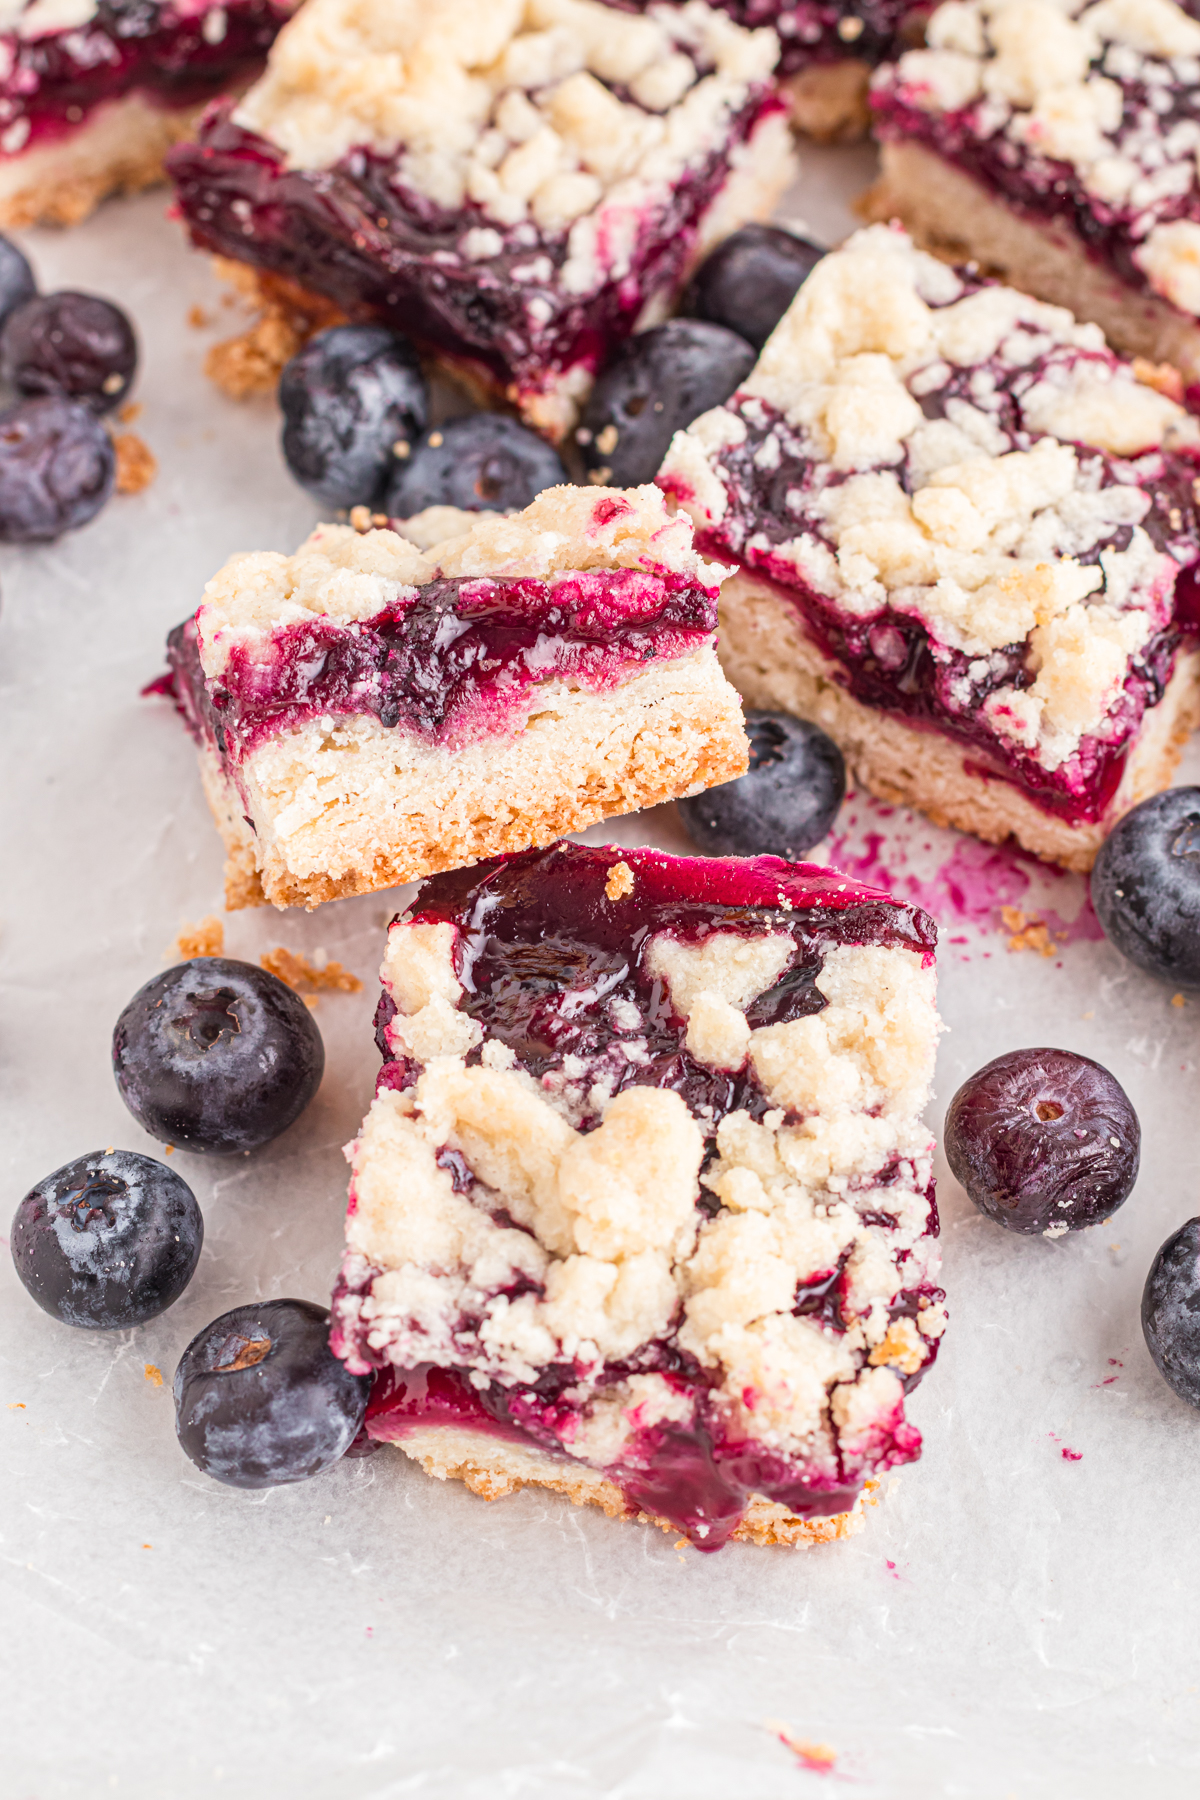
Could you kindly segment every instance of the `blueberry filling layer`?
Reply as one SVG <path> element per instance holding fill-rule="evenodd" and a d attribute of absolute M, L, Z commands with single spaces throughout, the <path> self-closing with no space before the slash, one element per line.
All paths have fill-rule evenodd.
<path fill-rule="evenodd" d="M 552 679 L 567 680 L 596 692 L 626 679 L 652 661 L 686 655 L 700 649 L 716 627 L 715 596 L 688 577 L 624 569 L 568 575 L 551 584 L 533 579 L 437 578 L 373 617 L 347 626 L 326 616 L 277 628 L 251 646 L 235 645 L 219 678 L 206 684 L 200 662 L 195 619 L 176 627 L 167 641 L 174 697 L 196 738 L 211 740 L 229 763 L 238 764 L 265 740 L 316 718 L 367 715 L 447 747 L 504 731 L 532 685 Z"/>
<path fill-rule="evenodd" d="M 837 667 L 836 680 L 864 704 L 899 716 L 918 729 L 937 729 L 979 754 L 973 773 L 1012 781 L 1040 807 L 1075 824 L 1099 820 L 1119 785 L 1129 750 L 1147 710 L 1160 703 L 1185 629 L 1194 627 L 1198 526 L 1195 460 L 1185 454 L 1154 451 L 1124 462 L 1078 444 L 1083 487 L 1138 486 L 1151 502 L 1140 524 L 1153 546 L 1177 564 L 1178 595 L 1144 594 L 1139 599 L 1162 623 L 1130 661 L 1125 680 L 1097 731 L 1083 737 L 1076 751 L 1052 770 L 1019 743 L 995 731 L 982 709 L 987 698 L 1001 689 L 1023 691 L 1034 683 L 1027 642 L 1014 642 L 980 658 L 940 642 L 915 606 L 850 611 L 813 587 L 779 548 L 807 536 L 835 551 L 822 510 L 822 497 L 849 477 L 817 459 L 782 415 L 761 398 L 728 402 L 746 427 L 744 441 L 721 449 L 715 462 L 729 504 L 719 527 L 697 534 L 697 545 L 707 555 L 736 558 L 770 583 L 799 612 L 805 632 Z M 950 371 L 943 387 L 920 400 L 927 419 L 954 417 L 956 407 L 979 406 L 982 380 L 991 415 L 1012 449 L 1029 449 L 1038 439 L 1023 423 L 1019 396 L 1037 382 L 1047 365 L 1037 359 L 1016 369 L 999 361 Z M 1073 558 L 1084 567 L 1129 549 L 1133 527 L 1113 526 Z M 893 469 L 901 487 L 910 496 L 923 482 L 906 457 Z M 675 480 L 668 472 L 662 483 L 670 490 Z"/>
<path fill-rule="evenodd" d="M 722 139 L 689 166 L 675 186 L 646 206 L 631 244 L 622 245 L 620 271 L 600 267 L 588 293 L 564 285 L 560 277 L 569 253 L 568 232 L 543 233 L 529 221 L 503 228 L 477 203 L 450 212 L 401 180 L 402 148 L 389 158 L 356 148 L 329 170 L 288 169 L 274 145 L 232 122 L 232 102 L 209 115 L 196 141 L 173 150 L 168 165 L 193 240 L 198 246 L 285 276 L 339 304 L 351 317 L 376 317 L 418 341 L 472 366 L 504 389 L 513 383 L 520 394 L 541 392 L 567 369 L 596 370 L 617 341 L 631 332 L 647 298 L 676 288 L 695 242 L 701 217 L 728 178 L 731 153 L 780 101 L 757 94 L 735 115 Z M 473 229 L 487 231 L 493 247 L 485 260 L 472 260 L 463 250 L 463 237 Z"/>
<path fill-rule="evenodd" d="M 455 927 L 454 973 L 463 990 L 457 1008 L 485 1027 L 487 1044 L 496 1045 L 589 1131 L 600 1123 L 596 1089 L 610 1096 L 632 1086 L 669 1087 L 681 1094 L 708 1143 L 704 1167 L 712 1166 L 716 1125 L 733 1109 L 761 1119 L 768 1103 L 753 1073 L 721 1074 L 696 1061 L 683 1046 L 687 1023 L 673 1010 L 669 990 L 650 968 L 653 940 L 666 936 L 697 947 L 714 931 L 755 939 L 786 933 L 796 948 L 782 973 L 745 1010 L 751 1026 L 780 1024 L 817 1013 L 829 1004 L 815 984 L 830 950 L 847 946 L 902 948 L 931 961 L 936 933 L 928 916 L 831 872 L 774 859 L 678 859 L 652 852 L 559 846 L 436 877 L 424 885 L 404 918 L 408 924 Z M 606 1472 L 631 1507 L 664 1518 L 704 1550 L 720 1549 L 743 1516 L 751 1495 L 763 1495 L 802 1519 L 847 1512 L 867 1475 L 919 1455 L 920 1437 L 898 1406 L 877 1424 L 866 1460 L 818 1445 L 811 1458 L 782 1452 L 731 1424 L 715 1392 L 721 1376 L 678 1345 L 675 1330 L 598 1369 L 567 1362 L 546 1364 L 532 1381 L 495 1380 L 465 1366 L 396 1366 L 375 1346 L 358 1305 L 378 1272 L 347 1269 L 334 1297 L 335 1346 L 353 1365 L 379 1370 L 366 1421 L 372 1437 L 396 1441 L 434 1427 L 476 1431 L 569 1459 L 594 1399 L 639 1375 L 656 1374 L 679 1400 L 681 1417 L 639 1424 Z M 847 1252 L 796 1284 L 792 1311 L 835 1342 L 854 1327 Z M 919 1191 L 929 1205 L 922 1236 L 938 1233 L 932 1183 L 902 1157 L 870 1176 L 874 1206 L 859 1213 L 864 1225 L 889 1231 L 897 1225 L 879 1194 Z M 397 1057 L 387 1035 L 396 1007 L 386 990 L 377 1018 L 385 1064 L 381 1087 L 413 1085 L 418 1065 Z M 907 1327 L 944 1296 L 925 1278 L 896 1293 L 886 1317 Z M 475 1178 L 457 1151 L 444 1153 L 456 1193 L 470 1191 Z M 908 1390 L 937 1356 L 934 1340 L 906 1367 L 901 1386 Z M 695 1205 L 705 1218 L 718 1211 L 713 1194 L 701 1186 Z M 633 888 L 612 898 L 627 883 L 612 878 L 633 870 Z M 464 1339 L 479 1328 L 464 1318 Z"/>
<path fill-rule="evenodd" d="M 149 0 L 101 0 L 93 17 L 83 24 L 29 39 L 10 33 L 0 36 L 5 74 L 0 82 L 0 147 L 10 155 L 63 136 L 77 128 L 95 107 L 137 91 L 165 108 L 195 107 L 226 89 L 232 82 L 249 80 L 260 66 L 291 8 L 271 0 L 228 0 L 224 6 L 178 7 Z"/>

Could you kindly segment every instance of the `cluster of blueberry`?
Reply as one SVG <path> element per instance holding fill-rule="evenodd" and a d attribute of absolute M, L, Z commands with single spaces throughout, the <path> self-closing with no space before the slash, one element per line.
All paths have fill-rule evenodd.
<path fill-rule="evenodd" d="M 572 479 L 559 454 L 537 434 L 505 415 L 480 411 L 430 427 L 427 389 L 416 352 L 408 341 L 380 325 L 344 325 L 318 333 L 283 370 L 278 393 L 284 416 L 283 454 L 294 479 L 328 507 L 363 506 L 400 520 L 438 504 L 470 511 L 523 509 L 545 488 Z M 576 436 L 583 468 L 593 481 L 628 487 L 653 481 L 675 432 L 728 398 L 749 373 L 763 344 L 823 252 L 780 226 L 752 225 L 724 240 L 701 264 L 682 300 L 683 316 L 627 338 L 596 382 Z"/>
<path fill-rule="evenodd" d="M 109 501 L 116 479 L 116 451 L 101 418 L 121 405 L 133 382 L 138 358 L 136 338 L 128 317 L 119 307 L 99 297 L 67 290 L 40 296 L 29 262 L 12 242 L 0 235 L 0 377 L 17 399 L 0 414 L 0 543 L 46 542 L 87 523 Z"/>
<path fill-rule="evenodd" d="M 229 1154 L 257 1149 L 291 1126 L 315 1095 L 324 1069 L 324 1046 L 312 1015 L 290 988 L 263 968 L 230 959 L 201 957 L 170 968 L 147 983 L 126 1006 L 113 1033 L 113 1066 L 120 1095 L 145 1131 L 164 1142 L 196 1152 Z M 284 1299 L 236 1308 L 202 1330 L 184 1352 L 175 1375 L 176 1428 L 181 1445 L 200 1470 L 233 1486 L 260 1487 L 307 1479 L 341 1458 L 361 1428 L 370 1382 L 350 1374 L 328 1348 L 328 1310 L 306 1301 Z M 170 1167 L 149 1157 L 114 1149 L 81 1157 L 40 1181 L 19 1204 L 10 1237 L 13 1259 L 22 1282 L 42 1309 L 65 1324 L 94 1329 L 132 1328 L 156 1316 L 180 1298 L 196 1269 L 203 1240 L 203 1218 L 192 1191 Z"/>

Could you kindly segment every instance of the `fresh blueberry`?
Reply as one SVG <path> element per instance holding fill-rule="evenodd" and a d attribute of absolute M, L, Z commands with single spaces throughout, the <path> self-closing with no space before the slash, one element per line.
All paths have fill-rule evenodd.
<path fill-rule="evenodd" d="M 36 282 L 30 265 L 26 257 L 10 239 L 0 233 L 0 327 L 18 306 L 35 296 L 37 292 Z"/>
<path fill-rule="evenodd" d="M 251 1150 L 271 1141 L 293 1123 L 316 1093 L 324 1067 L 324 1046 L 312 1015 L 295 993 L 273 975 L 252 964 L 221 958 L 202 957 L 171 967 L 145 984 L 122 1011 L 113 1035 L 113 1066 L 120 1094 L 134 1116 L 149 1134 L 186 1149 L 219 1153 Z"/>
<path fill-rule="evenodd" d="M 1091 876 L 1091 898 L 1102 928 L 1118 950 L 1139 968 L 1154 977 L 1181 988 L 1200 988 L 1200 787 L 1180 787 L 1155 795 L 1127 813 L 1102 845 Z"/>
<path fill-rule="evenodd" d="M 58 395 L 80 402 L 99 416 L 120 405 L 132 384 L 137 364 L 137 343 L 129 319 L 119 307 L 98 297 L 69 290 L 25 300 L 7 319 L 0 335 L 0 368 L 5 379 L 23 396 Z"/>
<path fill-rule="evenodd" d="M 64 1323 L 94 1330 L 137 1326 L 158 1315 L 180 1297 L 195 1271 L 203 1239 L 203 1219 L 191 1189 L 173 1170 L 150 1158 L 127 1151 L 113 1150 L 86 1155 L 60 1168 L 33 1187 L 17 1208 L 11 1235 L 12 1258 L 21 1281 L 43 1310 Z"/>
<path fill-rule="evenodd" d="M 283 1299 L 235 1308 L 210 1324 L 193 1339 L 180 1359 L 173 1383 L 177 1434 L 183 1450 L 202 1472 L 233 1487 L 260 1488 L 307 1480 L 337 1462 L 352 1444 L 363 1419 L 372 1381 L 350 1373 L 329 1348 L 329 1310 L 306 1301 Z"/>
<path fill-rule="evenodd" d="M 628 338 L 596 380 L 576 436 L 586 465 L 597 477 L 623 488 L 653 481 L 675 433 L 728 398 L 751 371 L 757 358 L 745 339 L 719 325 L 693 319 L 676 319 Z"/>
<path fill-rule="evenodd" d="M 300 485 L 330 507 L 376 506 L 399 456 L 405 456 L 427 420 L 428 394 L 416 353 L 407 341 L 378 325 L 343 325 L 320 332 L 284 367 L 279 384 L 279 399 L 284 417 L 282 448 L 289 470 Z"/>
<path fill-rule="evenodd" d="M 459 417 L 425 433 L 395 469 L 382 508 L 393 518 L 406 519 L 432 506 L 450 506 L 469 511 L 510 511 L 524 509 L 545 489 L 570 480 L 558 454 L 542 439 L 508 415 L 484 412 Z"/>
<path fill-rule="evenodd" d="M 1200 1218 L 1192 1218 L 1161 1246 L 1151 1267 L 1142 1297 L 1141 1316 L 1146 1342 L 1158 1370 L 1174 1391 L 1192 1406 L 1200 1409 Z"/>
<path fill-rule="evenodd" d="M 801 287 L 825 253 L 811 242 L 775 225 L 749 224 L 724 239 L 700 264 L 686 290 L 680 308 L 684 315 L 713 322 L 738 333 L 759 351 Z"/>
<path fill-rule="evenodd" d="M 23 543 L 50 541 L 87 523 L 103 507 L 114 489 L 115 459 L 111 438 L 88 408 L 57 396 L 22 401 L 0 415 L 0 542 Z"/>
<path fill-rule="evenodd" d="M 751 710 L 744 717 L 749 746 L 749 769 L 745 775 L 677 803 L 686 830 L 700 851 L 713 856 L 773 854 L 795 860 L 827 834 L 845 795 L 846 775 L 842 753 L 832 739 L 815 724 L 786 714 Z"/>
<path fill-rule="evenodd" d="M 951 1100 L 944 1127 L 944 1149 L 951 1169 L 977 1208 L 1006 1229 L 1024 1234 L 1049 1233 L 1054 1236 L 1105 1221 L 1126 1200 L 1136 1181 L 1140 1158 L 1140 1124 L 1128 1096 L 1110 1072 L 1088 1057 L 1057 1049 L 1033 1048 L 1006 1053 L 967 1079 Z"/>

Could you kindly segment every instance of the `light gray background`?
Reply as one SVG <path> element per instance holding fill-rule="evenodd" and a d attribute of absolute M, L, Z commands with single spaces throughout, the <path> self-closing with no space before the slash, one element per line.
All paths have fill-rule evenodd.
<path fill-rule="evenodd" d="M 377 1061 L 369 1028 L 383 927 L 399 897 L 378 895 L 304 915 L 240 914 L 229 921 L 230 953 L 253 957 L 274 943 L 341 956 L 368 984 L 362 995 L 320 1001 L 329 1064 L 319 1098 L 293 1130 L 258 1155 L 228 1163 L 176 1156 L 204 1207 L 208 1234 L 198 1274 L 180 1304 L 142 1331 L 94 1336 L 58 1326 L 34 1307 L 0 1258 L 4 1800 L 285 1796 L 289 1799 L 760 1800 L 1195 1795 L 1200 1764 L 1200 1421 L 1158 1381 L 1139 1336 L 1138 1297 L 1154 1248 L 1197 1208 L 1199 1002 L 1180 1009 L 1097 941 L 1071 942 L 1057 959 L 1010 955 L 993 925 L 947 922 L 941 993 L 946 1022 L 932 1122 L 967 1072 L 1008 1047 L 1050 1042 L 1095 1054 L 1128 1086 L 1145 1126 L 1143 1172 L 1135 1195 L 1110 1226 L 1056 1244 L 1007 1237 L 974 1214 L 943 1169 L 945 1276 L 953 1322 L 938 1366 L 911 1405 L 928 1445 L 849 1543 L 802 1552 L 679 1553 L 668 1538 L 528 1493 L 490 1506 L 385 1451 L 298 1488 L 248 1496 L 205 1481 L 181 1455 L 172 1432 L 169 1380 L 182 1347 L 217 1312 L 261 1294 L 326 1298 L 339 1250 L 347 1142 L 368 1102 Z M 316 516 L 281 466 L 273 406 L 227 402 L 200 374 L 208 334 L 184 324 L 194 301 L 233 325 L 202 259 L 186 253 L 160 194 L 110 206 L 72 235 L 29 234 L 42 282 L 112 293 L 131 310 L 143 338 L 140 429 L 162 462 L 157 484 L 54 547 L 4 553 L 0 646 L 4 886 L 0 928 L 4 1209 L 59 1163 L 110 1142 L 156 1153 L 122 1109 L 108 1071 L 109 1032 L 124 1001 L 160 966 L 181 923 L 220 908 L 220 851 L 200 795 L 190 744 L 166 706 L 137 696 L 161 667 L 164 632 L 195 606 L 203 582 L 233 549 L 294 547 Z M 886 866 L 931 874 L 954 850 L 954 836 L 861 804 L 850 810 L 850 856 L 881 832 Z M 850 225 L 841 200 L 870 174 L 869 153 L 808 153 L 809 176 L 790 209 L 831 241 Z M 589 835 L 682 848 L 672 809 Z M 1080 881 L 1043 879 L 1024 896 L 1072 919 L 1083 899 Z M 779 1739 L 779 1727 L 837 1751 L 833 1774 L 808 1773 Z"/>

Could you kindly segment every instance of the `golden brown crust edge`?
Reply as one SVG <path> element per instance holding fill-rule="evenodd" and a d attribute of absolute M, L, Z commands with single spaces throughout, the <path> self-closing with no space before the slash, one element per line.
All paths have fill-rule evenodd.
<path fill-rule="evenodd" d="M 781 81 L 780 88 L 789 101 L 791 122 L 798 132 L 821 144 L 848 144 L 860 142 L 868 135 L 870 124 L 868 93 L 872 67 L 861 59 L 847 58 L 836 62 L 814 64 Z"/>

